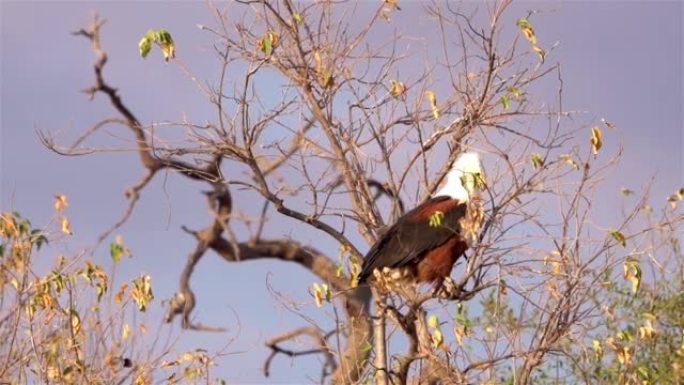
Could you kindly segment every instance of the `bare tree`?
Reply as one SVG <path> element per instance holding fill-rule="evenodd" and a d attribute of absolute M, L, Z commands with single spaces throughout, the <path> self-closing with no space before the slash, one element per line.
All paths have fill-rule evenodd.
<path fill-rule="evenodd" d="M 189 254 L 166 318 L 170 323 L 178 315 L 184 329 L 217 330 L 190 320 L 196 299 L 189 282 L 196 265 L 209 249 L 234 264 L 264 258 L 296 262 L 328 286 L 317 286 L 313 294 L 344 310 L 329 328 L 299 328 L 275 337 L 266 344 L 272 352 L 265 364 L 265 375 L 276 355 L 323 354 L 322 380 L 353 384 L 373 376 L 378 383 L 462 383 L 510 380 L 517 384 L 528 384 L 549 356 L 573 355 L 573 344 L 580 343 L 585 320 L 600 311 L 591 299 L 602 277 L 625 260 L 623 250 L 633 237 L 661 224 L 651 224 L 630 233 L 627 227 L 642 213 L 642 201 L 609 231 L 591 223 L 592 193 L 618 158 L 601 153 L 602 133 L 598 126 L 591 129 L 572 127 L 562 103 L 562 72 L 539 43 L 530 19 L 505 14 L 509 0 L 488 4 L 476 14 L 453 4 L 425 6 L 425 14 L 440 33 L 429 44 L 441 50 L 425 70 L 406 69 L 404 62 L 412 58 L 400 35 L 373 37 L 398 11 L 397 1 L 389 0 L 359 9 L 355 3 L 324 1 L 301 3 L 286 1 L 240 1 L 227 9 L 212 5 L 215 25 L 201 27 L 212 39 L 221 70 L 215 84 L 197 83 L 216 112 L 213 121 L 174 123 L 185 130 L 185 140 L 170 142 L 154 130 L 156 122 L 142 123 L 103 73 L 108 57 L 100 42 L 101 18 L 77 33 L 90 40 L 96 55 L 94 84 L 87 93 L 105 95 L 119 116 L 99 121 L 72 145 L 62 146 L 46 133 L 42 137 L 46 146 L 62 154 L 84 153 L 87 138 L 105 125 L 121 125 L 132 133 L 145 174 L 126 193 L 130 206 L 115 228 L 126 222 L 141 192 L 160 170 L 169 170 L 208 186 L 207 201 L 213 217 L 205 229 L 185 229 L 198 243 Z M 467 262 L 455 269 L 454 288 L 445 299 L 421 288 L 405 294 L 384 294 L 353 284 L 366 248 L 358 242 L 370 243 L 408 207 L 432 195 L 457 155 L 467 148 L 485 153 L 486 181 L 486 214 L 477 245 L 468 252 Z M 337 241 L 346 260 L 339 266 L 334 250 L 317 250 L 294 239 L 262 237 L 274 212 Z M 291 351 L 281 344 L 300 335 L 310 336 L 314 347 L 306 351 Z M 246 189 L 261 203 L 254 210 L 233 199 L 232 189 Z M 555 86 L 555 99 L 544 103 L 535 100 L 541 82 Z M 241 221 L 253 234 L 240 240 L 232 229 Z M 403 351 L 388 349 L 389 341 L 406 341 Z M 516 27 L 520 29 L 503 35 L 503 26 Z M 665 220 L 669 225 L 681 222 L 680 216 Z M 440 321 L 437 314 L 447 314 L 448 321 Z"/>

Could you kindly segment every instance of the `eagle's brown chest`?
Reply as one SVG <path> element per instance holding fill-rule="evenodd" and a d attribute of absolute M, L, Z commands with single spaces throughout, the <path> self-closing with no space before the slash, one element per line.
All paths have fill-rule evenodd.
<path fill-rule="evenodd" d="M 418 282 L 433 282 L 438 283 L 442 281 L 451 274 L 451 271 L 457 259 L 465 252 L 468 247 L 467 243 L 462 240 L 460 236 L 454 236 L 443 244 L 433 249 L 426 252 L 416 265 L 416 278 Z"/>

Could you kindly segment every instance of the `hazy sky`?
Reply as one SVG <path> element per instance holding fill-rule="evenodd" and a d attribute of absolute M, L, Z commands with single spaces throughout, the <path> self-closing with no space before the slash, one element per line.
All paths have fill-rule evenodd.
<path fill-rule="evenodd" d="M 52 195 L 60 191 L 69 197 L 74 236 L 67 245 L 42 255 L 50 260 L 59 252 L 74 252 L 93 243 L 96 237 L 119 218 L 126 204 L 122 191 L 143 175 L 137 157 L 129 153 L 110 153 L 68 158 L 58 156 L 42 147 L 35 133 L 38 128 L 71 137 L 101 118 L 115 115 L 101 95 L 91 102 L 79 91 L 91 84 L 93 54 L 85 38 L 70 36 L 70 32 L 85 26 L 94 10 L 109 20 L 103 30 L 103 44 L 110 56 L 105 75 L 143 121 L 204 117 L 208 105 L 193 83 L 173 64 L 165 65 L 156 51 L 145 61 L 137 55 L 137 41 L 148 28 L 163 26 L 172 32 L 177 42 L 179 58 L 198 75 L 215 80 L 219 64 L 210 55 L 211 39 L 195 25 L 212 23 L 211 10 L 203 2 L 1 2 L 0 210 L 17 209 L 37 224 L 45 223 L 52 214 Z M 576 120 L 579 128 L 604 117 L 618 125 L 618 129 L 604 132 L 607 147 L 614 149 L 621 140 L 625 149 L 625 159 L 596 200 L 611 208 L 621 186 L 640 190 L 654 174 L 657 178 L 651 189 L 656 205 L 684 182 L 682 101 L 683 73 L 682 60 L 682 2 L 517 2 L 504 17 L 509 26 L 530 10 L 542 11 L 532 19 L 543 46 L 557 45 L 548 60 L 562 63 L 565 109 L 584 111 Z M 228 265 L 209 253 L 198 267 L 192 283 L 200 299 L 196 314 L 203 323 L 226 326 L 235 332 L 236 322 L 231 308 L 240 313 L 241 333 L 228 350 L 237 353 L 223 359 L 221 373 L 234 382 L 265 382 L 260 368 L 268 352 L 263 346 L 263 340 L 287 327 L 304 325 L 302 318 L 286 310 L 266 289 L 267 283 L 305 305 L 307 314 L 315 314 L 306 293 L 312 277 L 297 266 L 270 262 Z M 203 226 L 209 217 L 202 196 L 196 192 L 204 187 L 171 175 L 159 175 L 144 193 L 135 214 L 121 231 L 136 257 L 122 265 L 120 277 L 131 277 L 142 271 L 152 274 L 157 299 L 167 298 L 175 291 L 178 274 L 194 241 L 179 230 L 180 225 Z M 317 360 L 277 358 L 269 382 L 299 382 L 318 375 Z M 413 19 L 421 12 L 420 3 L 399 0 L 403 10 L 394 15 L 393 27 L 417 37 L 426 25 Z M 180 344 L 187 347 L 206 344 L 217 349 L 231 336 L 185 333 Z M 332 241 L 319 242 L 320 234 L 312 233 L 299 238 L 322 249 L 336 247 Z M 95 253 L 95 260 L 107 265 L 108 257 L 105 249 Z M 152 311 L 149 324 L 157 324 L 161 311 Z M 100 145 L 108 138 L 99 136 Z"/>

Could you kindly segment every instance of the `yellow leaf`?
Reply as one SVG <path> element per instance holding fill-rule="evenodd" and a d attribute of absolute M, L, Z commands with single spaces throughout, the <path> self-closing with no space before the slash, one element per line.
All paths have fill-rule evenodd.
<path fill-rule="evenodd" d="M 600 129 L 598 126 L 594 126 L 592 129 L 591 137 L 590 141 L 593 154 L 597 155 L 602 146 L 602 134 Z"/>
<path fill-rule="evenodd" d="M 150 385 L 152 382 L 150 377 L 149 374 L 145 373 L 146 372 L 142 372 L 138 374 L 137 374 L 133 380 L 133 385 Z"/>
<path fill-rule="evenodd" d="M 165 61 L 175 58 L 175 45 L 173 44 L 163 44 L 165 45 L 160 45 L 161 50 L 163 54 Z"/>
<path fill-rule="evenodd" d="M 454 327 L 454 334 L 457 342 L 461 347 L 463 344 L 463 337 L 467 335 L 466 330 L 463 326 L 458 326 Z"/>
<path fill-rule="evenodd" d="M 557 299 L 561 298 L 561 295 L 559 291 L 555 282 L 551 280 L 549 280 L 545 285 L 547 289 L 552 296 Z"/>
<path fill-rule="evenodd" d="M 315 51 L 314 54 L 314 58 L 317 72 L 321 72 L 323 66 L 321 56 L 319 51 Z"/>
<path fill-rule="evenodd" d="M 443 343 L 443 336 L 442 332 L 438 329 L 437 329 L 433 331 L 432 336 L 432 342 L 434 347 L 437 348 L 441 347 Z"/>
<path fill-rule="evenodd" d="M 526 17 L 520 17 L 516 22 L 516 24 L 521 30 L 524 35 L 529 42 L 536 45 L 536 36 L 532 25 Z"/>
<path fill-rule="evenodd" d="M 438 328 L 439 326 L 439 321 L 437 316 L 435 315 L 430 315 L 427 320 L 428 326 L 432 328 Z"/>
<path fill-rule="evenodd" d="M 559 160 L 561 160 L 572 166 L 574 169 L 578 170 L 579 168 L 579 164 L 575 161 L 571 155 L 567 154 L 561 154 L 558 156 Z"/>
<path fill-rule="evenodd" d="M 650 319 L 646 319 L 643 326 L 639 328 L 638 332 L 639 336 L 639 338 L 644 339 L 649 339 L 653 337 L 656 333 L 656 331 L 652 324 L 652 322 Z"/>
<path fill-rule="evenodd" d="M 390 95 L 394 97 L 398 97 L 406 93 L 407 89 L 406 85 L 402 81 L 396 80 L 391 80 Z"/>
<path fill-rule="evenodd" d="M 546 53 L 544 49 L 537 45 L 533 45 L 532 47 L 533 51 L 537 54 L 541 62 L 544 63 Z"/>
<path fill-rule="evenodd" d="M 53 365 L 51 365 L 47 367 L 47 375 L 48 379 L 53 380 L 55 380 L 59 378 L 60 374 L 59 368 Z"/>
<path fill-rule="evenodd" d="M 118 303 L 119 305 L 123 301 L 123 297 L 126 292 L 126 289 L 128 289 L 128 284 L 125 282 L 121 284 L 121 288 L 120 286 L 118 291 L 114 294 L 114 302 Z"/>
<path fill-rule="evenodd" d="M 80 330 L 81 325 L 81 321 L 78 313 L 75 309 L 71 309 L 70 312 L 71 324 L 72 330 L 74 334 L 78 334 Z"/>
<path fill-rule="evenodd" d="M 684 200 L 684 188 L 681 188 L 668 197 L 667 201 L 668 201 L 673 209 L 676 208 L 678 202 L 682 200 Z"/>
<path fill-rule="evenodd" d="M 123 325 L 122 330 L 122 339 L 124 340 L 128 339 L 128 338 L 130 334 L 130 327 L 127 323 Z"/>
<path fill-rule="evenodd" d="M 621 246 L 626 247 L 626 239 L 623 233 L 615 229 L 612 228 L 608 229 L 609 234 L 621 245 Z"/>
<path fill-rule="evenodd" d="M 267 35 L 270 39 L 271 41 L 271 45 L 274 46 L 278 45 L 278 44 L 280 40 L 280 36 L 276 31 L 270 30 L 268 32 L 267 30 Z"/>
<path fill-rule="evenodd" d="M 313 283 L 312 288 L 313 288 L 313 292 L 315 303 L 318 308 L 322 307 L 323 300 L 324 296 L 323 291 L 321 287 L 318 283 Z"/>
<path fill-rule="evenodd" d="M 641 279 L 642 273 L 640 266 L 638 262 L 634 260 L 627 259 L 623 264 L 623 268 L 624 278 L 630 281 L 632 286 L 632 293 L 636 294 L 640 286 Z"/>
<path fill-rule="evenodd" d="M 154 296 L 152 292 L 151 281 L 151 277 L 148 275 L 141 275 L 140 277 L 133 280 L 133 288 L 131 291 L 131 296 L 137 304 L 140 311 L 146 311 L 148 303 L 153 300 Z"/>
<path fill-rule="evenodd" d="M 544 163 L 542 158 L 540 154 L 536 153 L 532 153 L 530 157 L 530 160 L 532 164 L 535 169 L 539 169 L 542 168 Z"/>
<path fill-rule="evenodd" d="M 594 339 L 592 342 L 594 351 L 597 358 L 599 358 L 602 356 L 603 352 L 603 351 L 600 340 Z"/>
<path fill-rule="evenodd" d="M 622 349 L 616 352 L 618 360 L 621 364 L 626 365 L 630 364 L 632 359 L 632 354 L 630 348 L 625 346 L 626 347 L 622 347 Z"/>
<path fill-rule="evenodd" d="M 195 356 L 195 354 L 191 352 L 186 352 L 180 355 L 178 359 L 179 362 L 189 362 L 194 360 Z"/>
<path fill-rule="evenodd" d="M 54 206 L 55 210 L 60 211 L 64 210 L 68 205 L 67 197 L 65 195 L 61 194 L 57 194 L 53 197 L 55 198 Z"/>
<path fill-rule="evenodd" d="M 71 235 L 72 233 L 71 226 L 69 221 L 68 218 L 64 217 L 62 217 L 61 220 L 61 230 L 63 233 Z"/>
<path fill-rule="evenodd" d="M 425 92 L 425 94 L 431 106 L 431 111 L 433 115 L 434 119 L 438 119 L 440 115 L 440 111 L 438 105 L 437 106 L 436 96 L 434 92 L 430 90 L 429 90 Z"/>
<path fill-rule="evenodd" d="M 344 254 L 350 252 L 351 252 L 351 248 L 349 245 L 342 243 L 341 243 L 339 247 L 339 252 L 340 254 Z"/>

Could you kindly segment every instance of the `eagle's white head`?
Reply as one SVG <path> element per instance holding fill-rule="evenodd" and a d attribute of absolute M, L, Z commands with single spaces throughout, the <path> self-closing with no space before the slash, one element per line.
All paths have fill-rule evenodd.
<path fill-rule="evenodd" d="M 463 152 L 456 160 L 446 176 L 446 181 L 442 187 L 434 194 L 435 197 L 440 196 L 449 196 L 462 202 L 467 202 L 473 194 L 477 193 L 484 185 L 485 181 L 485 176 L 478 152 Z"/>

